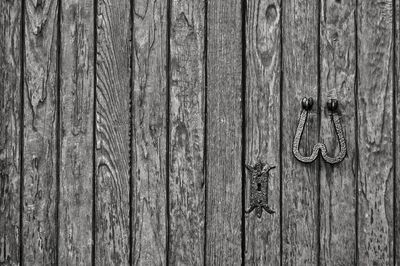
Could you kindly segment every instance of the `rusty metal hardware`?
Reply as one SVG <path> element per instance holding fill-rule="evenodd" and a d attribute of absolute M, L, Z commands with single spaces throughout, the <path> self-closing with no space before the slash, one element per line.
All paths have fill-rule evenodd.
<path fill-rule="evenodd" d="M 318 156 L 321 152 L 322 157 L 327 163 L 331 164 L 335 164 L 341 162 L 345 157 L 347 152 L 346 143 L 343 132 L 338 113 L 338 102 L 336 99 L 332 99 L 328 100 L 327 104 L 327 108 L 330 113 L 330 117 L 333 122 L 338 139 L 340 149 L 339 154 L 335 157 L 331 157 L 327 155 L 327 149 L 324 143 L 318 143 L 314 145 L 311 156 L 305 156 L 300 153 L 299 148 L 300 143 L 304 128 L 309 112 L 312 108 L 313 104 L 313 98 L 302 98 L 302 110 L 293 143 L 293 153 L 296 159 L 302 162 L 307 163 L 312 163 Z"/>
<path fill-rule="evenodd" d="M 263 209 L 268 213 L 271 214 L 275 213 L 275 211 L 271 209 L 268 203 L 268 191 L 269 175 L 269 171 L 276 166 L 270 166 L 259 161 L 253 166 L 246 165 L 247 170 L 251 172 L 250 179 L 250 208 L 244 212 L 248 214 L 255 210 L 257 218 L 261 218 Z"/>

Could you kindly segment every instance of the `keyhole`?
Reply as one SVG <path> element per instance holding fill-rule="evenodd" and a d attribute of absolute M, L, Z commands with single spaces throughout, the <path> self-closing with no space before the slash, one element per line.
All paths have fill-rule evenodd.
<path fill-rule="evenodd" d="M 257 186 L 257 190 L 260 191 L 261 191 L 261 183 L 258 183 Z"/>

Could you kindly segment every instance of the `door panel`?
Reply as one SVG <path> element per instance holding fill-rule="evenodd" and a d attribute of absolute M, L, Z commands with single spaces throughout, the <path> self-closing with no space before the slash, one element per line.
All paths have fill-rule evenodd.
<path fill-rule="evenodd" d="M 395 230 L 394 233 L 395 240 L 393 244 L 394 246 L 394 259 L 395 265 L 400 265 L 400 182 L 399 178 L 400 164 L 400 138 L 399 134 L 400 124 L 400 90 L 399 86 L 400 82 L 400 42 L 399 38 L 400 34 L 400 2 L 395 0 L 394 13 L 394 36 L 395 40 L 393 49 L 394 53 L 394 81 L 393 85 L 394 97 L 394 101 L 393 103 L 395 108 L 393 110 L 394 125 L 393 135 L 394 147 L 394 151 L 395 165 L 393 173 L 394 177 L 394 203 L 395 205 L 394 212 L 395 210 L 393 226 Z"/>
<path fill-rule="evenodd" d="M 24 131 L 22 164 L 23 180 L 23 213 L 22 236 L 24 263 L 28 265 L 49 265 L 57 263 L 58 221 L 58 195 L 59 163 L 58 156 L 59 150 L 58 146 L 59 134 L 58 130 L 59 117 L 57 113 L 58 103 L 58 38 L 58 13 L 59 7 L 57 1 L 38 2 L 26 1 L 24 20 L 24 72 L 22 76 L 24 80 L 23 109 Z"/>
<path fill-rule="evenodd" d="M 129 0 L 119 1 L 119 5 L 114 5 L 106 1 L 98 1 L 96 9 L 96 32 L 96 72 L 95 94 L 96 99 L 95 114 L 96 118 L 95 147 L 95 229 L 95 262 L 99 265 L 117 265 L 129 263 L 130 235 L 130 214 L 129 210 L 130 206 L 130 180 L 129 176 L 130 162 L 130 80 L 131 76 L 130 63 L 131 46 L 130 42 L 131 36 L 131 24 L 129 11 L 130 7 Z"/>
<path fill-rule="evenodd" d="M 248 0 L 246 11 L 246 71 L 245 114 L 246 140 L 245 147 L 246 151 L 245 158 L 245 164 L 253 165 L 259 161 L 277 167 L 270 172 L 271 176 L 269 180 L 268 203 L 275 212 L 273 215 L 263 212 L 261 219 L 255 216 L 254 211 L 246 216 L 245 244 L 246 264 L 255 265 L 280 265 L 280 259 L 280 143 L 280 103 L 281 75 L 280 71 L 281 63 L 281 1 L 271 0 Z M 250 173 L 246 172 L 246 200 L 245 209 L 249 209 L 249 201 Z"/>
<path fill-rule="evenodd" d="M 167 100 L 168 80 L 167 65 L 167 12 L 168 4 L 166 0 L 151 1 L 147 0 L 140 0 L 136 1 L 130 1 L 133 5 L 133 52 L 132 56 L 133 64 L 133 96 L 131 109 L 132 113 L 132 168 L 131 205 L 132 265 L 165 265 L 167 252 L 168 200 L 167 188 L 168 184 L 167 131 L 167 119 L 168 113 Z"/>
<path fill-rule="evenodd" d="M 356 1 L 351 0 L 339 1 L 321 1 L 320 16 L 320 67 L 321 83 L 320 87 L 321 103 L 321 134 L 320 141 L 326 144 L 329 153 L 332 157 L 339 153 L 338 142 L 335 130 L 325 103 L 331 98 L 339 100 L 339 109 L 341 121 L 345 134 L 347 149 L 347 155 L 344 161 L 336 165 L 322 164 L 320 178 L 320 260 L 322 265 L 353 265 L 356 261 L 356 193 L 357 171 L 355 171 L 357 164 L 357 144 L 356 133 L 358 129 L 355 124 L 356 118 L 355 93 L 356 63 L 356 52 L 355 17 Z"/>
<path fill-rule="evenodd" d="M 75 263 L 82 265 L 90 265 L 92 258 L 91 253 L 93 244 L 91 240 L 92 236 L 93 176 L 93 152 L 94 86 L 93 65 L 94 31 L 93 0 L 80 1 L 76 0 L 63 1 L 60 11 L 61 15 L 60 30 L 64 33 L 61 38 L 60 93 L 60 139 L 61 150 L 60 159 L 60 193 L 59 214 L 60 218 L 59 243 L 59 264 L 68 265 Z"/>
<path fill-rule="evenodd" d="M 236 0 L 232 1 L 208 0 L 207 5 L 207 117 L 206 125 L 207 129 L 207 165 L 206 184 L 207 188 L 206 209 L 206 240 L 205 261 L 207 265 L 240 265 L 242 258 L 242 237 L 241 232 L 243 223 L 242 218 L 242 187 L 243 183 L 242 128 L 243 119 L 242 104 L 242 46 L 241 42 L 242 20 L 242 8 L 241 1 Z"/>
<path fill-rule="evenodd" d="M 281 125 L 282 133 L 281 139 L 282 143 L 282 171 L 282 261 L 283 265 L 317 265 L 318 254 L 319 208 L 318 210 L 320 165 L 318 160 L 311 164 L 304 164 L 296 160 L 292 154 L 292 143 L 296 129 L 301 108 L 301 101 L 303 97 L 313 97 L 315 106 L 309 116 L 302 139 L 301 148 L 302 153 L 310 154 L 313 147 L 319 137 L 320 123 L 318 84 L 318 38 L 319 8 L 316 1 L 304 1 L 297 0 L 283 3 L 282 16 L 282 37 L 283 47 L 282 56 L 283 64 L 282 69 L 283 73 L 282 102 L 282 121 Z"/>
<path fill-rule="evenodd" d="M 171 265 L 204 265 L 205 195 L 205 148 L 204 143 L 205 135 L 205 64 L 203 60 L 205 49 L 205 2 L 196 0 L 188 1 L 175 0 L 171 2 L 170 55 L 170 129 L 169 163 L 170 167 L 169 188 L 169 206 L 170 220 L 169 243 L 169 259 Z"/>
<path fill-rule="evenodd" d="M 20 200 L 21 176 L 21 143 L 22 131 L 20 126 L 22 105 L 21 96 L 21 64 L 22 60 L 21 55 L 21 14 L 22 10 L 20 1 L 0 1 L 0 89 L 1 93 L 0 100 L 0 207 L 0 264 L 17 265 L 20 261 L 19 251 L 20 241 L 20 212 L 21 204 Z"/>
<path fill-rule="evenodd" d="M 357 112 L 359 132 L 358 131 L 359 145 L 358 185 L 359 201 L 358 230 L 359 252 L 359 261 L 361 265 L 374 264 L 393 264 L 393 168 L 394 164 L 393 157 L 393 89 L 392 85 L 393 79 L 392 65 L 393 61 L 392 16 L 392 1 L 360 1 L 357 10 L 358 17 L 357 22 L 358 48 L 357 52 L 358 60 L 358 91 L 357 98 L 358 108 Z"/>

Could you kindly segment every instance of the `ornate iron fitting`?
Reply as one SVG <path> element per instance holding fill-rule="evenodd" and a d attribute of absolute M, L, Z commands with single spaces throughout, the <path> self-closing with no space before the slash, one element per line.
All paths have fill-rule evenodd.
<path fill-rule="evenodd" d="M 339 146 L 339 154 L 335 157 L 331 157 L 327 155 L 327 149 L 324 143 L 318 143 L 314 145 L 311 155 L 307 156 L 300 154 L 299 147 L 305 124 L 308 116 L 308 112 L 312 109 L 313 103 L 313 98 L 302 98 L 302 110 L 293 143 L 293 153 L 296 159 L 304 163 L 312 163 L 318 156 L 321 152 L 322 157 L 327 163 L 331 164 L 335 164 L 341 162 L 345 157 L 347 153 L 346 143 L 343 132 L 342 126 L 340 122 L 340 118 L 338 114 L 338 102 L 336 99 L 332 99 L 328 100 L 327 104 L 327 108 L 330 113 L 330 116 L 335 128 L 336 133 L 338 138 Z"/>
<path fill-rule="evenodd" d="M 270 166 L 259 161 L 253 166 L 246 165 L 247 170 L 250 172 L 250 205 L 249 209 L 244 212 L 248 214 L 255 210 L 257 218 L 261 218 L 263 210 L 270 214 L 276 213 L 273 211 L 268 204 L 268 191 L 269 175 L 269 171 L 276 166 Z"/>

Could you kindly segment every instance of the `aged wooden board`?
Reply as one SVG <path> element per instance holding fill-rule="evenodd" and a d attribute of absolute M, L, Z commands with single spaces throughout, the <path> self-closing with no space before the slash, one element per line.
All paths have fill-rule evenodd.
<path fill-rule="evenodd" d="M 133 100 L 132 104 L 133 114 L 132 121 L 133 125 L 132 158 L 132 169 L 133 181 L 131 197 L 132 227 L 132 261 L 134 265 L 166 265 L 167 221 L 167 165 L 167 118 L 168 114 L 167 101 L 167 0 L 136 0 L 134 4 L 133 31 L 133 56 Z"/>
<path fill-rule="evenodd" d="M 242 218 L 242 173 L 243 169 L 242 152 L 242 119 L 243 115 L 242 104 L 242 49 L 241 36 L 242 30 L 241 1 L 236 0 L 230 1 L 208 0 L 207 5 L 207 127 L 207 177 L 206 236 L 206 256 L 205 261 L 207 265 L 239 265 L 242 260 L 242 240 L 241 236 Z"/>
<path fill-rule="evenodd" d="M 68 0 L 62 2 L 61 10 L 61 63 L 60 76 L 61 88 L 60 95 L 61 111 L 61 139 L 60 186 L 59 221 L 60 225 L 59 240 L 59 263 L 63 265 L 77 264 L 82 265 L 91 265 L 92 234 L 93 174 L 93 110 L 94 102 L 93 71 L 94 49 L 93 20 L 93 0 Z"/>
<path fill-rule="evenodd" d="M 280 144 L 279 140 L 280 134 L 280 101 L 281 33 L 281 0 L 248 0 L 246 11 L 246 77 L 246 96 L 245 100 L 246 130 L 246 163 L 252 165 L 259 161 L 278 167 L 270 172 L 268 203 L 276 213 L 272 215 L 264 212 L 261 219 L 257 218 L 253 212 L 246 219 L 246 244 L 245 248 L 246 264 L 253 265 L 280 265 L 280 168 Z M 246 176 L 247 197 L 246 202 L 246 208 L 249 208 L 249 180 L 250 172 Z"/>
<path fill-rule="evenodd" d="M 393 123 L 392 119 L 393 103 L 392 85 L 393 79 L 392 72 L 393 54 L 392 50 L 394 43 L 392 37 L 392 1 L 359 1 L 357 22 L 358 46 L 358 93 L 357 97 L 358 105 L 359 149 L 358 182 L 359 204 L 358 227 L 359 265 L 381 264 L 388 265 L 393 263 L 393 165 Z"/>
<path fill-rule="evenodd" d="M 400 180 L 399 176 L 400 172 L 400 107 L 400 40 L 400 1 L 395 1 L 394 13 L 395 25 L 394 34 L 395 40 L 395 44 L 393 48 L 395 58 L 394 63 L 395 63 L 394 74 L 394 85 L 393 89 L 394 93 L 394 107 L 393 112 L 394 123 L 395 129 L 393 134 L 394 140 L 395 163 L 394 180 L 395 187 L 394 188 L 395 203 L 394 225 L 393 223 L 395 237 L 394 254 L 394 260 L 396 266 L 400 265 Z"/>
<path fill-rule="evenodd" d="M 347 156 L 343 162 L 334 166 L 324 163 L 321 168 L 320 211 L 320 261 L 322 265 L 354 265 L 356 258 L 356 190 L 357 174 L 354 170 L 357 164 L 356 133 L 355 117 L 356 113 L 354 92 L 355 88 L 356 54 L 355 41 L 355 18 L 356 0 L 346 0 L 340 1 L 329 0 L 321 1 L 320 16 L 320 44 L 321 106 L 322 110 L 321 117 L 321 141 L 326 144 L 328 152 L 332 157 L 339 153 L 338 140 L 333 124 L 330 118 L 330 114 L 326 108 L 326 102 L 331 98 L 338 99 L 341 122 L 344 129 L 347 148 Z"/>
<path fill-rule="evenodd" d="M 21 27 L 21 4 L 19 0 L 13 1 L 0 1 L 0 89 L 1 93 L 0 100 L 0 265 L 18 265 L 20 245 L 19 240 L 20 227 L 19 223 L 20 211 L 20 163 L 21 159 L 20 146 L 21 130 L 20 132 L 21 110 L 20 78 L 21 64 L 20 52 L 21 46 Z"/>
<path fill-rule="evenodd" d="M 130 1 L 124 0 L 117 3 L 109 1 L 99 1 L 97 8 L 97 24 L 96 85 L 96 124 L 95 141 L 96 145 L 95 156 L 96 175 L 95 184 L 95 218 L 96 227 L 95 242 L 95 255 L 96 265 L 115 265 L 128 264 L 130 249 L 129 242 L 130 230 L 129 225 L 130 191 L 130 103 L 131 89 L 130 85 L 131 73 L 130 61 L 131 49 L 131 36 Z"/>
<path fill-rule="evenodd" d="M 170 225 L 169 238 L 169 263 L 173 265 L 204 265 L 204 234 L 205 200 L 204 153 L 205 84 L 204 43 L 205 2 L 196 0 L 187 1 L 179 0 L 174 0 L 171 7 L 170 44 L 170 144 L 169 151 L 170 155 L 169 200 Z"/>
<path fill-rule="evenodd" d="M 22 263 L 26 265 L 48 265 L 57 263 L 57 173 L 56 164 L 58 148 L 56 142 L 57 108 L 57 25 L 57 14 L 58 10 L 57 1 L 26 1 L 25 18 L 25 55 L 24 62 L 25 66 L 24 81 L 24 120 L 23 173 L 24 177 L 23 200 L 23 252 L 24 258 Z"/>
<path fill-rule="evenodd" d="M 318 22 L 318 6 L 317 1 L 302 1 L 296 0 L 284 2 L 282 14 L 283 67 L 282 108 L 282 170 L 282 239 L 282 265 L 302 265 L 317 264 L 318 256 L 318 221 L 319 217 L 318 206 L 318 184 L 319 180 L 318 161 L 307 165 L 296 160 L 292 153 L 292 144 L 301 110 L 301 101 L 303 97 L 314 97 L 314 106 L 308 117 L 307 124 L 303 135 L 300 149 L 303 154 L 310 154 L 312 148 L 318 140 L 320 126 L 318 104 Z"/>

